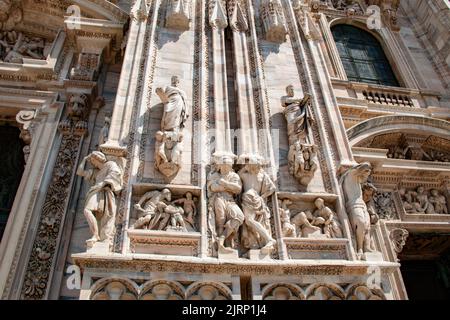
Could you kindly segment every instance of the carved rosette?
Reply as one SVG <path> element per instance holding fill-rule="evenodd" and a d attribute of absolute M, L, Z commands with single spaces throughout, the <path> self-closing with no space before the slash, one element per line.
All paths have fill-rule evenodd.
<path fill-rule="evenodd" d="M 389 238 L 392 242 L 393 248 L 396 253 L 401 253 L 406 243 L 409 233 L 406 229 L 397 228 L 392 230 L 389 234 Z"/>

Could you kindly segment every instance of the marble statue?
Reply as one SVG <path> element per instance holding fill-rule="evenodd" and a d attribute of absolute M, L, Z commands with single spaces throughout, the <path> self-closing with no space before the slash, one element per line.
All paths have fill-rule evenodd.
<path fill-rule="evenodd" d="M 115 219 L 117 207 L 116 201 L 116 197 L 123 187 L 123 169 L 114 161 L 110 161 L 102 152 L 94 151 L 83 159 L 78 167 L 77 174 L 83 177 L 92 184 L 86 196 L 84 210 L 84 214 L 87 219 L 92 236 L 86 243 L 89 249 L 98 241 L 107 242 L 112 242 L 115 230 Z M 85 170 L 87 160 L 92 164 L 93 169 Z"/>
<path fill-rule="evenodd" d="M 429 198 L 429 202 L 433 205 L 435 213 L 438 214 L 448 214 L 447 200 L 446 200 L 445 196 L 439 194 L 439 190 L 434 189 L 432 190 L 431 191 L 431 195 Z"/>
<path fill-rule="evenodd" d="M 309 107 L 309 103 L 311 98 L 310 94 L 306 94 L 304 98 L 300 99 L 296 98 L 293 85 L 289 85 L 286 89 L 287 96 L 282 97 L 281 101 L 284 108 L 284 114 L 287 122 L 288 128 L 288 133 L 290 145 L 300 137 L 304 137 L 307 136 L 309 128 L 314 120 L 312 113 Z"/>
<path fill-rule="evenodd" d="M 208 177 L 207 187 L 209 200 L 208 207 L 208 222 L 210 230 L 213 236 L 213 241 L 217 243 L 217 249 L 219 253 L 233 252 L 235 248 L 234 238 L 238 233 L 240 227 L 244 221 L 244 214 L 236 202 L 236 196 L 240 194 L 242 189 L 242 183 L 238 174 L 234 172 L 232 167 L 234 160 L 234 156 L 225 155 L 218 157 L 217 155 L 214 164 L 215 168 Z"/>
<path fill-rule="evenodd" d="M 295 225 L 291 224 L 291 220 L 290 211 L 288 207 L 293 202 L 288 199 L 283 199 L 285 200 L 279 201 L 279 211 L 282 228 L 282 233 L 283 237 L 297 237 Z"/>
<path fill-rule="evenodd" d="M 242 236 L 241 240 L 244 248 L 251 249 L 260 249 L 264 252 L 271 252 L 274 248 L 275 241 L 272 237 L 270 220 L 271 212 L 267 205 L 267 199 L 276 191 L 276 187 L 274 183 L 267 173 L 262 169 L 262 159 L 259 157 L 248 156 L 244 158 L 246 164 L 239 172 L 243 185 L 243 192 L 241 196 L 242 205 L 244 216 L 244 222 L 242 230 Z"/>
<path fill-rule="evenodd" d="M 316 209 L 313 214 L 316 219 L 318 218 L 322 220 L 320 223 L 323 233 L 329 238 L 342 238 L 343 236 L 342 232 L 342 228 L 338 218 L 335 212 L 325 205 L 325 201 L 321 198 L 317 198 L 314 202 Z M 317 221 L 314 225 L 318 225 Z"/>
<path fill-rule="evenodd" d="M 288 137 L 290 146 L 288 155 L 289 171 L 299 182 L 303 186 L 307 187 L 312 180 L 319 166 L 317 157 L 318 149 L 316 145 L 308 143 L 310 127 L 314 120 L 310 108 L 310 102 L 311 96 L 307 94 L 303 99 L 295 98 L 294 87 L 290 84 L 286 89 L 287 96 L 282 97 L 281 101 L 284 108 L 284 113 L 287 123 Z"/>
<path fill-rule="evenodd" d="M 371 224 L 375 224 L 379 221 L 379 217 L 376 211 L 374 199 L 375 192 L 377 191 L 376 187 L 370 183 L 367 182 L 362 185 L 363 195 L 363 199 L 366 204 L 367 208 L 370 218 Z"/>
<path fill-rule="evenodd" d="M 196 205 L 197 198 L 193 196 L 191 192 L 187 192 L 185 195 L 185 198 L 183 198 L 173 201 L 173 204 L 182 205 L 185 216 L 185 219 L 193 228 L 195 224 L 194 219 L 197 214 L 197 210 Z"/>
<path fill-rule="evenodd" d="M 318 168 L 318 161 L 317 157 L 318 149 L 317 145 L 301 144 L 299 140 L 295 142 L 295 143 L 291 145 L 288 156 L 289 168 L 290 173 L 298 180 L 301 185 L 306 186 L 310 183 L 314 176 L 314 175 Z"/>
<path fill-rule="evenodd" d="M 109 132 L 111 119 L 109 118 L 111 117 L 105 117 L 104 124 L 100 132 L 99 137 L 98 145 L 100 146 L 106 143 L 108 139 Z"/>
<path fill-rule="evenodd" d="M 182 132 L 185 126 L 186 121 L 188 117 L 187 112 L 187 100 L 186 93 L 178 87 L 179 81 L 178 76 L 173 75 L 171 85 L 164 88 L 157 88 L 156 93 L 160 98 L 164 105 L 163 115 L 161 122 L 161 130 L 156 133 L 155 156 L 155 166 L 161 173 L 167 177 L 174 176 L 179 170 L 181 166 L 182 143 L 183 137 Z"/>
<path fill-rule="evenodd" d="M 366 204 L 363 198 L 362 184 L 366 183 L 371 173 L 372 168 L 369 163 L 362 163 L 347 170 L 342 176 L 340 182 L 345 198 L 345 204 L 346 208 L 356 240 L 356 250 L 359 258 L 362 258 L 363 253 L 375 251 L 371 247 L 371 237 L 370 233 L 371 221 L 370 215 Z"/>

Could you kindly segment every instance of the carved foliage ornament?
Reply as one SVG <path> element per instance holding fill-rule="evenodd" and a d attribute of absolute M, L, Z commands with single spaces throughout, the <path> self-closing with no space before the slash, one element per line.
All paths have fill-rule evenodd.
<path fill-rule="evenodd" d="M 390 231 L 389 237 L 392 243 L 395 252 L 397 253 L 401 253 L 406 243 L 406 241 L 409 235 L 409 232 L 405 229 L 397 228 Z"/>

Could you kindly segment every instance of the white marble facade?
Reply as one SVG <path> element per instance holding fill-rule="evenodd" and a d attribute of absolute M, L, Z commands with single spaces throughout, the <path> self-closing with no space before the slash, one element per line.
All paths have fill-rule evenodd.
<path fill-rule="evenodd" d="M 450 52 L 447 45 L 449 16 L 444 1 L 432 7 L 423 1 L 205 0 L 64 1 L 0 0 L 0 123 L 19 127 L 27 162 L 0 246 L 0 296 L 4 299 L 193 300 L 351 300 L 408 299 L 397 259 L 410 234 L 433 231 L 450 232 Z M 332 30 L 335 25 L 353 25 L 378 39 L 400 86 L 396 87 L 349 80 L 341 47 L 335 42 Z M 380 6 L 380 28 L 370 28 L 370 5 Z M 80 288 L 67 286 L 74 265 L 82 269 Z M 367 284 L 373 273 L 379 278 L 375 287 Z M 73 19 L 67 19 L 67 4 L 72 4 Z M 31 23 L 38 16 L 43 17 L 40 27 Z M 431 23 L 436 32 L 423 35 Z M 430 20 L 437 8 L 443 13 Z"/>

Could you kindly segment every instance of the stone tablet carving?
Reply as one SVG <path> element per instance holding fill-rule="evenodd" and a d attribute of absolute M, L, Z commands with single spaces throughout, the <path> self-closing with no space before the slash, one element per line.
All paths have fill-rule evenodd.
<path fill-rule="evenodd" d="M 271 252 L 274 248 L 275 241 L 272 237 L 270 220 L 271 212 L 267 205 L 267 199 L 276 191 L 276 187 L 274 183 L 267 173 L 262 169 L 262 158 L 253 156 L 244 156 L 245 164 L 243 168 L 238 172 L 243 182 L 243 192 L 241 198 L 244 217 L 244 222 L 242 230 L 241 242 L 243 247 L 249 249 L 260 249 L 264 252 Z"/>
<path fill-rule="evenodd" d="M 415 191 L 402 188 L 398 191 L 402 199 L 404 209 L 406 213 L 411 214 L 448 214 L 447 200 L 446 200 L 445 196 L 441 195 L 438 190 L 434 189 L 431 190 L 429 196 L 428 194 L 423 186 L 419 186 Z"/>
<path fill-rule="evenodd" d="M 363 196 L 362 184 L 366 183 L 371 173 L 372 168 L 369 163 L 362 163 L 347 170 L 342 176 L 340 180 L 340 184 L 345 197 L 345 204 L 346 208 L 356 240 L 356 250 L 359 258 L 362 258 L 363 253 L 368 253 L 376 251 L 371 246 L 371 237 L 370 233 L 371 221 L 371 217 L 367 206 Z"/>
<path fill-rule="evenodd" d="M 176 175 L 181 167 L 182 142 L 183 138 L 182 132 L 185 126 L 185 123 L 188 117 L 187 112 L 187 100 L 185 92 L 178 88 L 179 80 L 177 76 L 173 76 L 171 85 L 164 88 L 157 88 L 156 93 L 160 98 L 164 105 L 163 116 L 161 122 L 161 130 L 156 133 L 155 156 L 155 166 L 164 176 L 169 177 Z"/>
<path fill-rule="evenodd" d="M 236 247 L 234 239 L 238 233 L 239 227 L 243 224 L 244 218 L 244 214 L 236 202 L 236 196 L 240 194 L 242 189 L 242 183 L 238 174 L 233 171 L 232 167 L 234 160 L 233 156 L 225 155 L 221 157 L 217 157 L 214 164 L 215 168 L 209 176 L 207 185 L 209 198 L 208 209 L 208 222 L 209 228 L 212 234 L 213 242 L 217 243 L 217 249 L 219 253 L 235 252 Z"/>
<path fill-rule="evenodd" d="M 77 175 L 82 176 L 92 184 L 86 196 L 84 210 L 84 214 L 88 222 L 92 237 L 86 243 L 88 248 L 92 248 L 94 244 L 98 241 L 111 244 L 114 236 L 115 228 L 115 219 L 117 208 L 116 198 L 118 193 L 123 189 L 123 169 L 114 161 L 107 158 L 102 152 L 94 151 L 82 160 L 77 171 Z M 92 164 L 93 169 L 85 170 L 87 160 Z"/>
<path fill-rule="evenodd" d="M 164 189 L 161 191 L 156 190 L 145 193 L 134 207 L 139 213 L 139 218 L 134 224 L 134 229 L 160 230 L 173 231 L 180 231 L 185 232 L 192 231 L 196 231 L 194 219 L 196 212 L 195 198 L 193 198 L 190 192 L 186 193 L 185 197 L 174 201 L 172 201 L 172 195 L 170 189 Z"/>

